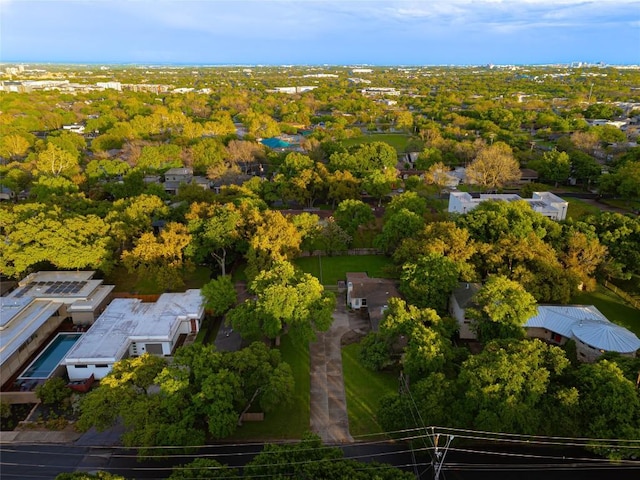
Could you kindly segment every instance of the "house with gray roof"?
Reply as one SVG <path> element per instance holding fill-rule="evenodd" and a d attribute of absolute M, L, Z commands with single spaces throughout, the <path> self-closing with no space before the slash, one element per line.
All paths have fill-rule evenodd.
<path fill-rule="evenodd" d="M 347 285 L 347 306 L 355 310 L 366 310 L 370 320 L 373 331 L 378 331 L 380 321 L 381 321 L 387 308 L 389 298 L 396 297 L 400 297 L 395 281 L 387 279 L 377 278 L 371 278 L 364 272 L 346 273 Z"/>

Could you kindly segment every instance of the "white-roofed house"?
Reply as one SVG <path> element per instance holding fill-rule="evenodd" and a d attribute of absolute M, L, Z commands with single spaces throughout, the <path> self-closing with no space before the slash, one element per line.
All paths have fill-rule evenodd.
<path fill-rule="evenodd" d="M 65 319 L 69 318 L 77 325 L 90 325 L 108 303 L 113 286 L 109 285 L 102 285 L 102 280 L 92 278 L 95 272 L 91 271 L 42 271 L 30 274 L 18 283 L 18 287 L 6 296 L 0 297 L 0 384 L 4 384 L 20 371 L 26 362 L 60 326 Z"/>
<path fill-rule="evenodd" d="M 449 197 L 448 212 L 465 214 L 476 208 L 482 202 L 491 200 L 496 201 L 505 201 L 510 202 L 523 200 L 529 204 L 533 210 L 553 220 L 560 221 L 565 219 L 568 207 L 568 202 L 550 192 L 534 192 L 531 199 L 523 198 L 516 194 L 481 194 L 479 196 L 473 196 L 467 192 L 451 192 Z"/>
<path fill-rule="evenodd" d="M 139 299 L 114 299 L 87 332 L 75 344 L 66 355 L 64 362 L 70 381 L 84 380 L 93 375 L 95 379 L 100 379 L 110 372 L 114 363 L 124 358 L 139 356 L 147 353 L 164 356 L 169 356 L 183 343 L 187 336 L 194 335 L 199 331 L 204 314 L 204 303 L 199 289 L 193 289 L 180 293 L 165 293 L 155 302 L 144 302 Z"/>

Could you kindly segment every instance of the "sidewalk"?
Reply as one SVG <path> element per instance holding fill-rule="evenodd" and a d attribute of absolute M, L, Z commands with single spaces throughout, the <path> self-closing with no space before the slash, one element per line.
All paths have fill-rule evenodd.
<path fill-rule="evenodd" d="M 4 431 L 0 432 L 0 444 L 18 443 L 33 444 L 72 444 L 82 436 L 82 434 L 71 430 L 54 431 L 44 430 L 19 430 L 15 431 Z"/>

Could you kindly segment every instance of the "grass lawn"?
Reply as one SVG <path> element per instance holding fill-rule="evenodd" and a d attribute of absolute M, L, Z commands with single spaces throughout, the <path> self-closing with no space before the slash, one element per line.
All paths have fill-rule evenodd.
<path fill-rule="evenodd" d="M 633 212 L 640 210 L 640 200 L 634 200 L 612 199 L 601 199 L 600 202 L 608 205 Z"/>
<path fill-rule="evenodd" d="M 280 349 L 283 361 L 285 361 L 291 366 L 295 381 L 294 394 L 290 404 L 280 406 L 275 410 L 266 414 L 264 422 L 245 422 L 230 439 L 235 440 L 267 440 L 300 439 L 303 433 L 310 430 L 310 375 L 308 342 L 293 343 L 288 335 L 282 338 Z"/>
<path fill-rule="evenodd" d="M 587 215 L 594 214 L 598 214 L 602 210 L 596 206 L 590 204 L 579 199 L 573 198 L 566 198 L 569 204 L 567 214 L 567 218 L 570 218 L 574 220 L 578 220 Z"/>
<path fill-rule="evenodd" d="M 365 143 L 380 142 L 385 142 L 392 146 L 399 152 L 404 152 L 410 137 L 409 135 L 397 133 L 383 134 L 378 133 L 342 140 L 341 143 L 346 147 Z"/>
<path fill-rule="evenodd" d="M 315 276 L 325 285 L 336 285 L 338 281 L 346 279 L 346 272 L 367 272 L 370 277 L 390 278 L 387 268 L 393 266 L 392 262 L 387 256 L 373 255 L 362 255 L 364 256 L 306 257 L 296 258 L 293 262 L 304 271 Z"/>
<path fill-rule="evenodd" d="M 577 295 L 572 298 L 572 303 L 577 304 L 594 305 L 611 321 L 628 329 L 640 337 L 640 310 L 634 309 L 621 298 L 613 292 L 601 285 L 598 285 L 596 291 L 592 292 L 583 292 Z"/>
<path fill-rule="evenodd" d="M 154 278 L 147 278 L 139 279 L 137 275 L 129 273 L 126 268 L 118 265 L 109 275 L 105 276 L 104 284 L 109 285 L 115 285 L 115 292 L 129 292 L 141 294 L 160 294 L 165 292 L 156 282 Z M 181 291 L 185 289 L 200 288 L 210 280 L 211 271 L 208 267 L 198 266 L 194 271 L 186 275 L 184 279 L 185 285 L 177 290 Z"/>
<path fill-rule="evenodd" d="M 361 346 L 357 344 L 352 344 L 342 348 L 342 361 L 348 413 L 350 434 L 355 437 L 366 435 L 365 441 L 373 439 L 370 435 L 384 431 L 375 418 L 378 405 L 378 400 L 386 394 L 397 392 L 398 388 L 398 379 L 397 374 L 388 372 L 381 373 L 368 370 L 360 364 L 359 357 Z"/>

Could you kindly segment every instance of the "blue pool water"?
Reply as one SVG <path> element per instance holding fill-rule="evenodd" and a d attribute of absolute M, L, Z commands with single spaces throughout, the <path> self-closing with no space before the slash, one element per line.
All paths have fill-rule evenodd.
<path fill-rule="evenodd" d="M 52 341 L 20 376 L 21 379 L 47 379 L 53 372 L 71 348 L 82 335 L 78 333 L 59 333 Z"/>

